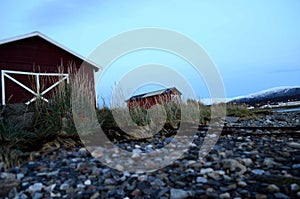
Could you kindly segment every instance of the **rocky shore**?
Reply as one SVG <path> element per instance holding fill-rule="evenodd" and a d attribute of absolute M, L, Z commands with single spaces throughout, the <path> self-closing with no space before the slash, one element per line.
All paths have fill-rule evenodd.
<path fill-rule="evenodd" d="M 25 198 L 88 198 L 92 199 L 99 198 L 170 198 L 174 199 L 195 198 L 255 198 L 259 199 L 270 198 L 300 198 L 300 136 L 284 135 L 284 131 L 277 135 L 264 135 L 242 136 L 238 133 L 233 135 L 221 135 L 211 151 L 204 157 L 199 157 L 199 149 L 208 133 L 199 130 L 193 137 L 194 140 L 182 157 L 171 164 L 155 171 L 137 174 L 128 172 L 121 166 L 128 163 L 120 162 L 119 171 L 106 166 L 98 159 L 93 156 L 83 147 L 75 148 L 50 148 L 46 151 L 41 151 L 34 154 L 34 160 L 27 163 L 20 167 L 16 167 L 5 170 L 0 164 L 1 175 L 0 192 L 0 197 L 27 199 Z M 232 125 L 277 125 L 295 126 L 299 125 L 299 113 L 284 113 L 264 116 L 266 118 L 259 118 L 248 121 L 240 121 Z M 122 148 L 134 151 L 135 157 L 149 166 L 154 163 L 142 158 L 142 152 L 153 151 L 160 145 L 166 144 L 171 140 L 165 139 L 163 143 L 156 142 L 148 143 L 135 142 L 118 144 Z M 93 151 L 100 156 L 107 155 L 117 159 L 120 155 L 117 150 L 109 154 L 104 154 L 99 151 Z"/>

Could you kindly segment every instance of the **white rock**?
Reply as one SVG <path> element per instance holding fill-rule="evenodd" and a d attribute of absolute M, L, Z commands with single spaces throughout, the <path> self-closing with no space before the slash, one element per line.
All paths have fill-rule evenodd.
<path fill-rule="evenodd" d="M 142 182 L 147 180 L 148 178 L 148 176 L 146 175 L 140 175 L 138 178 L 138 180 Z"/>
<path fill-rule="evenodd" d="M 87 180 L 83 183 L 86 185 L 91 185 L 92 184 L 90 179 Z"/>
<path fill-rule="evenodd" d="M 85 185 L 81 184 L 77 184 L 77 188 L 80 189 L 84 189 L 85 187 Z"/>
<path fill-rule="evenodd" d="M 258 175 L 262 175 L 266 172 L 263 170 L 259 169 L 255 169 L 251 171 L 253 174 Z"/>
<path fill-rule="evenodd" d="M 275 163 L 273 158 L 265 158 L 263 162 L 263 166 L 264 165 L 268 167 L 272 165 L 273 165 L 277 164 Z"/>
<path fill-rule="evenodd" d="M 141 159 L 141 155 L 138 153 L 132 153 L 134 154 L 130 157 L 134 160 L 140 160 Z"/>
<path fill-rule="evenodd" d="M 202 177 L 197 177 L 196 182 L 199 183 L 207 183 L 208 180 L 206 178 Z"/>
<path fill-rule="evenodd" d="M 280 190 L 281 189 L 277 186 L 273 184 L 270 185 L 266 188 L 271 192 L 279 192 Z"/>
<path fill-rule="evenodd" d="M 296 191 L 300 190 L 300 188 L 298 184 L 294 183 L 292 184 L 291 185 L 291 191 Z"/>
<path fill-rule="evenodd" d="M 221 194 L 218 196 L 222 199 L 226 199 L 231 198 L 230 194 L 227 192 L 222 194 Z"/>
<path fill-rule="evenodd" d="M 170 191 L 170 198 L 173 199 L 184 199 L 188 197 L 189 197 L 189 193 L 187 191 L 180 189 L 176 189 L 172 188 Z"/>
<path fill-rule="evenodd" d="M 34 184 L 30 186 L 29 185 L 28 191 L 31 192 L 38 192 L 42 190 L 43 188 L 43 184 L 41 183 L 36 183 Z"/>
<path fill-rule="evenodd" d="M 21 180 L 24 176 L 24 174 L 20 173 L 19 172 L 16 176 L 18 180 Z"/>
<path fill-rule="evenodd" d="M 286 144 L 290 147 L 296 148 L 300 148 L 300 143 L 296 142 L 290 142 Z"/>
<path fill-rule="evenodd" d="M 243 162 L 245 166 L 249 166 L 253 164 L 253 162 L 251 158 L 243 158 L 242 161 Z"/>
<path fill-rule="evenodd" d="M 56 184 L 51 184 L 53 185 L 50 185 L 44 188 L 44 190 L 48 192 L 52 192 L 56 186 Z"/>
<path fill-rule="evenodd" d="M 243 187 L 247 187 L 247 183 L 243 181 L 239 181 L 238 184 L 238 186 Z"/>
<path fill-rule="evenodd" d="M 223 176 L 224 174 L 225 176 L 225 171 L 221 170 L 214 171 L 216 172 L 216 173 Z"/>
<path fill-rule="evenodd" d="M 84 147 L 83 147 L 79 149 L 79 153 L 83 154 L 87 154 L 87 149 Z"/>
<path fill-rule="evenodd" d="M 60 193 L 56 193 L 56 194 L 52 192 L 50 192 L 50 197 L 55 198 L 60 198 L 61 196 L 61 194 Z"/>
<path fill-rule="evenodd" d="M 95 150 L 90 154 L 95 158 L 99 158 L 103 156 L 103 152 L 100 150 Z"/>
<path fill-rule="evenodd" d="M 60 190 L 64 190 L 64 191 L 69 189 L 70 187 L 70 185 L 66 183 L 64 183 L 60 185 Z"/>
<path fill-rule="evenodd" d="M 211 168 L 204 168 L 200 170 L 200 174 L 205 174 L 215 171 Z"/>
<path fill-rule="evenodd" d="M 142 152 L 142 150 L 140 149 L 133 149 L 132 152 L 134 154 L 141 154 Z"/>
<path fill-rule="evenodd" d="M 117 164 L 115 168 L 116 169 L 123 172 L 124 171 L 124 167 L 122 165 L 118 164 Z"/>

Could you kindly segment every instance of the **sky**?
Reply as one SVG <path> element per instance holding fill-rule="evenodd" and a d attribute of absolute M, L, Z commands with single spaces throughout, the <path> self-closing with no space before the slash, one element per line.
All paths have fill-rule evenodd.
<path fill-rule="evenodd" d="M 242 0 L 184 0 L 152 0 L 146 1 L 130 0 L 126 1 L 116 0 L 107 1 L 103 0 L 92 0 L 88 1 L 78 0 L 34 0 L 20 1 L 9 0 L 0 2 L 0 40 L 32 32 L 39 31 L 61 44 L 84 56 L 88 57 L 99 45 L 116 35 L 135 29 L 153 27 L 172 30 L 184 35 L 194 41 L 203 48 L 218 70 L 223 80 L 226 97 L 230 98 L 256 92 L 262 90 L 280 86 L 300 86 L 300 11 L 300 1 L 296 0 Z M 171 53 L 152 50 L 145 50 L 132 53 L 121 57 L 113 63 L 99 82 L 99 89 L 103 95 L 107 95 L 126 73 L 139 66 L 152 63 L 166 65 L 184 77 L 194 89 L 198 98 L 209 98 L 209 92 L 202 77 L 196 74 L 192 65 L 185 60 Z M 142 85 L 134 92 L 136 93 L 153 88 L 157 85 Z M 161 85 L 157 87 L 165 87 Z"/>

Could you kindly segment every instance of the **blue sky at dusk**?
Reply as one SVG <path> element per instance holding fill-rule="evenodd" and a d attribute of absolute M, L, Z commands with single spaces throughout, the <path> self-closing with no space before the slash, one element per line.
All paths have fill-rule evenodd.
<path fill-rule="evenodd" d="M 65 46 L 86 57 L 100 44 L 113 36 L 123 32 L 138 28 L 153 27 L 164 28 L 176 31 L 188 37 L 198 43 L 207 53 L 218 69 L 222 77 L 227 97 L 232 97 L 244 95 L 277 86 L 300 86 L 300 11 L 300 0 L 267 0 L 263 1 L 255 0 L 228 0 L 224 1 L 210 0 L 188 0 L 184 1 L 178 0 L 169 0 L 161 1 L 157 0 L 145 1 L 132 0 L 128 1 L 114 0 L 110 1 L 98 0 L 85 1 L 79 0 L 38 0 L 12 1 L 1 1 L 0 6 L 0 39 L 5 39 L 35 31 L 39 31 Z M 154 53 L 150 54 L 145 53 L 137 54 L 136 61 L 133 54 L 130 59 L 124 57 L 115 63 L 115 72 L 107 72 L 108 76 L 103 78 L 104 83 L 100 86 L 103 91 L 110 91 L 112 84 L 116 81 L 133 66 L 150 63 L 151 61 L 164 64 L 174 68 L 185 76 L 196 89 L 198 97 L 208 97 L 207 92 L 201 93 L 201 89 L 205 89 L 202 82 L 198 80 L 190 69 L 181 69 L 184 67 L 188 68 L 189 64 L 171 55 Z M 117 71 L 118 63 L 122 65 L 122 70 Z"/>

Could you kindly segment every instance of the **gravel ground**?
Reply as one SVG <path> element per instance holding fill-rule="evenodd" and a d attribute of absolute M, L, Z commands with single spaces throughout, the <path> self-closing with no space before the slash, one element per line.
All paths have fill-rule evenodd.
<path fill-rule="evenodd" d="M 46 151 L 34 153 L 35 161 L 28 162 L 21 167 L 16 167 L 5 170 L 0 165 L 1 173 L 0 195 L 9 198 L 88 198 L 92 199 L 99 198 L 170 198 L 174 199 L 195 198 L 255 198 L 259 199 L 268 198 L 300 198 L 300 136 L 274 135 L 249 136 L 233 135 L 221 135 L 209 154 L 203 157 L 199 156 L 199 149 L 207 135 L 205 131 L 199 131 L 193 136 L 194 140 L 182 157 L 176 160 L 171 164 L 155 171 L 135 174 L 126 171 L 122 165 L 130 164 L 130 162 L 122 162 L 120 151 L 116 150 L 104 153 L 97 147 L 92 152 L 93 156 L 84 148 L 51 148 Z M 133 151 L 134 160 L 143 162 L 145 166 L 152 167 L 155 162 L 143 157 L 143 152 L 153 152 L 162 145 L 166 144 L 171 140 L 165 139 L 164 143 L 157 142 L 147 143 L 136 142 L 119 144 L 121 148 Z M 114 161 L 118 160 L 116 170 L 106 166 L 96 157 L 111 157 Z M 269 118 L 270 122 L 278 122 Z M 157 156 L 158 161 L 162 156 Z M 163 161 L 168 157 L 163 157 Z"/>

